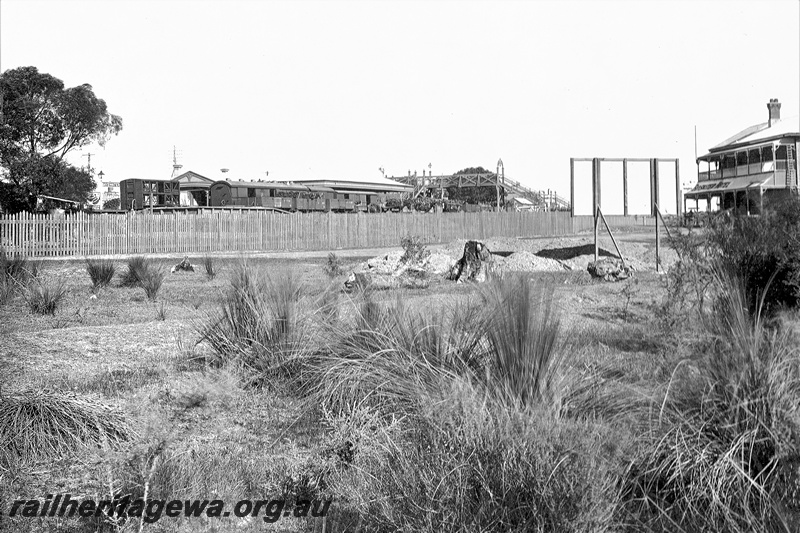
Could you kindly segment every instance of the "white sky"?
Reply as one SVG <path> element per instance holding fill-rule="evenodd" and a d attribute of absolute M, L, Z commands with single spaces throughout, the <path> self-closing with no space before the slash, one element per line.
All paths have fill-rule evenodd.
<path fill-rule="evenodd" d="M 218 179 L 224 167 L 234 179 L 293 179 L 368 179 L 380 175 L 379 166 L 390 176 L 431 168 L 437 175 L 479 165 L 493 170 L 501 157 L 507 176 L 536 189 L 553 189 L 569 197 L 569 157 L 680 157 L 681 182 L 695 179 L 694 125 L 699 153 L 744 128 L 766 120 L 768 99 L 779 98 L 783 116 L 797 115 L 800 104 L 800 1 L 488 1 L 357 1 L 1 0 L 0 5 L 0 70 L 32 65 L 63 80 L 68 87 L 89 82 L 111 112 L 123 116 L 123 131 L 103 148 L 91 146 L 92 166 L 109 180 L 170 177 L 174 144 L 184 168 Z M 603 204 L 609 212 L 621 211 L 621 188 L 617 198 L 603 186 Z M 72 162 L 86 164 L 77 152 Z"/>

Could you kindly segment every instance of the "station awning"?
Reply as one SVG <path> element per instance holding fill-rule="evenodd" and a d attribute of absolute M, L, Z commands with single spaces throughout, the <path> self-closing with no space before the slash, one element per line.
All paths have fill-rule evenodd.
<path fill-rule="evenodd" d="M 757 178 L 745 176 L 741 177 L 709 181 L 704 181 L 697 184 L 694 189 L 685 193 L 685 196 L 691 196 L 732 192 L 743 190 L 750 190 L 757 189 L 771 178 Z"/>

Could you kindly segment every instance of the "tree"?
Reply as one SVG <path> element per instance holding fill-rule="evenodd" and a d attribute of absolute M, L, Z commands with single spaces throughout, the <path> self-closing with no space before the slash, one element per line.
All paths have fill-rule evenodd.
<path fill-rule="evenodd" d="M 12 213 L 32 204 L 36 195 L 44 194 L 84 202 L 94 186 L 91 175 L 74 167 L 63 159 L 72 151 L 93 143 L 104 144 L 112 134 L 116 135 L 122 128 L 121 117 L 109 113 L 105 102 L 94 94 L 91 85 L 85 84 L 66 89 L 62 81 L 49 74 L 39 72 L 36 67 L 21 67 L 0 73 L 0 166 L 3 182 L 0 188 L 0 203 Z"/>
<path fill-rule="evenodd" d="M 473 204 L 485 203 L 490 204 L 495 204 L 497 197 L 497 189 L 493 186 L 465 187 L 452 186 L 447 188 L 448 198 L 453 201 L 463 202 Z M 455 175 L 484 174 L 494 174 L 494 173 L 479 166 L 466 168 L 455 173 Z M 505 196 L 505 190 L 501 187 L 500 191 L 501 197 L 501 201 Z"/>

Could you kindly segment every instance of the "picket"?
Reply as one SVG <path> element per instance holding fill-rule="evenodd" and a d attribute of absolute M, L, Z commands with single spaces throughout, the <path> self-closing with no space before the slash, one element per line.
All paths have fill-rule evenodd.
<path fill-rule="evenodd" d="M 103 255 L 158 253 L 203 254 L 218 252 L 252 251 L 331 250 L 350 248 L 397 246 L 405 235 L 416 235 L 426 244 L 447 242 L 457 239 L 486 239 L 494 236 L 515 237 L 568 235 L 593 229 L 592 216 L 572 216 L 568 213 L 473 212 L 425 214 L 420 213 L 350 214 L 323 213 L 285 214 L 254 210 L 209 210 L 195 214 L 134 212 L 125 214 L 96 214 L 50 215 L 22 213 L 0 217 L 0 246 L 7 254 L 37 257 L 81 257 Z M 611 227 L 632 226 L 651 226 L 655 223 L 650 216 L 606 216 Z"/>

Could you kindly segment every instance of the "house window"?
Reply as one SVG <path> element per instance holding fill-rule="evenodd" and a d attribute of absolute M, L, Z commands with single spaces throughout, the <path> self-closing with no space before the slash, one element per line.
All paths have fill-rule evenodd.
<path fill-rule="evenodd" d="M 247 194 L 248 198 L 253 198 L 256 196 L 255 191 L 256 191 L 255 188 L 248 188 L 247 190 Z"/>
<path fill-rule="evenodd" d="M 743 166 L 748 164 L 748 156 L 747 152 L 741 151 L 743 152 L 737 152 L 736 155 L 736 162 L 737 166 Z"/>
<path fill-rule="evenodd" d="M 349 200 L 350 198 L 350 194 L 344 194 L 344 198 L 345 200 Z"/>

